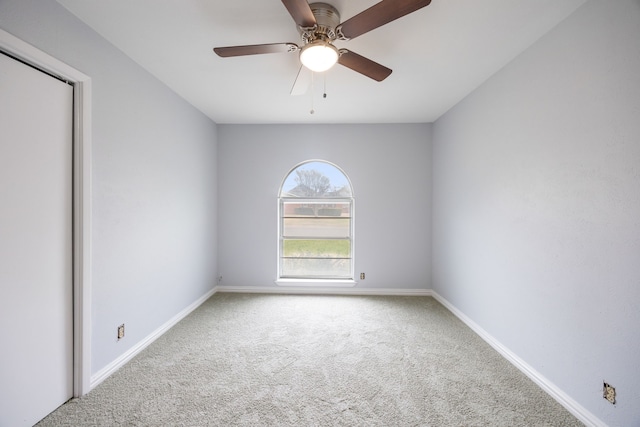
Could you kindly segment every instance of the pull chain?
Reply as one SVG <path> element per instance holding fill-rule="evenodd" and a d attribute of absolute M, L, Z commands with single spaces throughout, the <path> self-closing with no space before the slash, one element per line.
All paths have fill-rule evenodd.
<path fill-rule="evenodd" d="M 315 73 L 313 72 L 311 72 L 311 107 L 310 114 L 314 115 L 313 114 L 315 113 L 314 106 L 314 79 Z"/>
<path fill-rule="evenodd" d="M 326 72 L 324 75 L 324 83 L 323 98 L 327 99 L 327 94 L 326 85 L 327 81 Z"/>

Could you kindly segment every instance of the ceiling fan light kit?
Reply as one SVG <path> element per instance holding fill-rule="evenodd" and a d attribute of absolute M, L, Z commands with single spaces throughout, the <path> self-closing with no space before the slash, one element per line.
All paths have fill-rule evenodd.
<path fill-rule="evenodd" d="M 430 4 L 431 0 L 383 0 L 340 24 L 340 15 L 336 8 L 326 3 L 309 3 L 305 0 L 281 0 L 294 21 L 302 40 L 302 46 L 292 43 L 282 43 L 242 46 L 214 47 L 214 52 L 222 57 L 226 57 L 285 52 L 300 52 L 300 62 L 313 72 L 325 72 L 337 63 L 377 81 L 382 81 L 390 75 L 392 70 L 367 58 L 345 49 L 338 49 L 333 45 L 334 40 L 347 41 L 420 9 Z"/>
<path fill-rule="evenodd" d="M 337 48 L 330 43 L 322 40 L 316 40 L 306 45 L 301 49 L 300 56 L 300 60 L 303 65 L 312 71 L 317 72 L 322 72 L 326 71 L 335 65 L 339 58 L 339 53 Z"/>

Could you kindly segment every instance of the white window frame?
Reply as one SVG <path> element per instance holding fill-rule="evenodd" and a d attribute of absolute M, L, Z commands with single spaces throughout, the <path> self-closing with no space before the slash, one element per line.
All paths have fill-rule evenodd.
<path fill-rule="evenodd" d="M 333 163 L 322 160 L 310 160 L 298 164 L 287 173 L 281 185 L 278 195 L 278 222 L 277 233 L 278 239 L 277 262 L 277 275 L 276 284 L 282 286 L 355 286 L 355 199 L 353 196 L 353 188 L 349 179 L 342 169 Z M 285 241 L 283 234 L 285 214 L 284 209 L 285 204 L 290 202 L 311 204 L 318 203 L 324 204 L 341 203 L 348 203 L 350 211 L 349 223 L 350 259 L 350 277 L 311 277 L 299 276 L 291 277 L 282 275 L 283 242 Z M 328 164 L 339 170 L 346 178 L 352 193 L 351 197 L 317 198 L 282 197 L 282 188 L 287 177 L 297 169 L 307 163 L 320 162 Z M 311 239 L 317 239 L 319 236 L 307 236 Z"/>

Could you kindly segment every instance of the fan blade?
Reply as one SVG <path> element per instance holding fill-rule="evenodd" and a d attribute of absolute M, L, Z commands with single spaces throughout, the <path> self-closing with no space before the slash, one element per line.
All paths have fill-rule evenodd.
<path fill-rule="evenodd" d="M 245 46 L 217 47 L 213 49 L 215 53 L 221 57 L 230 57 L 250 55 L 276 53 L 286 53 L 295 52 L 299 49 L 297 45 L 292 43 L 277 43 L 275 44 L 247 45 Z"/>
<path fill-rule="evenodd" d="M 336 30 L 341 37 L 347 39 L 352 39 L 406 15 L 429 5 L 432 0 L 383 0 L 368 9 L 340 24 Z"/>
<path fill-rule="evenodd" d="M 312 27 L 316 24 L 316 20 L 314 16 L 307 0 L 282 0 L 282 2 L 289 12 L 293 19 L 296 24 L 301 27 L 305 28 Z"/>
<path fill-rule="evenodd" d="M 382 65 L 360 55 L 345 49 L 341 49 L 338 63 L 375 80 L 379 82 L 387 78 L 392 72 L 392 70 Z"/>
<path fill-rule="evenodd" d="M 306 66 L 301 66 L 296 77 L 296 79 L 292 87 L 290 94 L 293 96 L 298 96 L 306 94 L 311 84 L 312 76 L 311 77 L 312 71 L 305 67 Z"/>

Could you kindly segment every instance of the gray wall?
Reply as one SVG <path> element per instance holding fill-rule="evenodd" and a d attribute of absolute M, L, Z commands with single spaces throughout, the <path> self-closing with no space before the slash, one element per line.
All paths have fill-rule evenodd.
<path fill-rule="evenodd" d="M 433 175 L 433 286 L 436 291 L 532 367 L 609 425 L 628 426 L 640 424 L 640 309 L 640 49 L 640 2 L 636 0 L 594 1 L 589 2 L 434 124 Z M 602 398 L 603 379 L 617 387 L 618 401 L 616 408 Z"/>
<path fill-rule="evenodd" d="M 92 220 L 92 370 L 94 374 L 117 358 L 215 286 L 216 268 L 216 125 L 70 14 L 53 0 L 1 0 L 0 5 L 0 28 L 65 62 L 92 78 L 93 97 Z M 116 327 L 122 323 L 126 323 L 126 338 L 116 343 Z"/>
<path fill-rule="evenodd" d="M 322 159 L 333 163 L 342 168 L 352 181 L 355 201 L 355 273 L 365 272 L 367 278 L 356 286 L 363 288 L 430 289 L 430 234 L 431 126 L 424 124 L 395 125 L 219 125 L 219 221 L 218 262 L 223 286 L 246 286 L 273 287 L 277 274 L 277 198 L 282 181 L 294 166 L 308 159 Z"/>
<path fill-rule="evenodd" d="M 269 126 L 215 125 L 51 0 L 1 0 L 0 27 L 79 69 L 93 78 L 93 287 L 92 372 L 97 372 L 210 289 L 219 274 L 225 286 L 275 286 L 277 246 L 277 191 L 286 173 L 299 162 L 319 157 L 341 166 L 352 180 L 356 201 L 356 272 L 368 273 L 358 287 L 430 289 L 435 290 L 559 388 L 610 425 L 639 424 L 640 378 L 640 316 L 636 301 L 640 300 L 640 120 L 640 5 L 637 0 L 591 1 L 432 125 L 279 125 Z M 618 407 L 611 406 L 600 395 L 603 378 L 618 388 Z M 127 323 L 127 340 L 115 343 L 115 326 Z"/>

